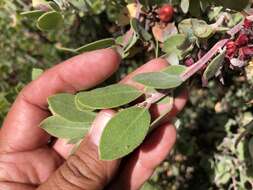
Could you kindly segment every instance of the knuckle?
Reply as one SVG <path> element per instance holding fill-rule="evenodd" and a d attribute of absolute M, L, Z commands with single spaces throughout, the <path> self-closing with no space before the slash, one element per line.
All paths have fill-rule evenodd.
<path fill-rule="evenodd" d="M 88 187 L 90 188 L 88 189 L 95 189 L 103 187 L 105 185 L 106 181 L 102 174 L 101 170 L 97 167 L 100 167 L 95 165 L 98 163 L 94 163 L 94 159 L 92 159 L 92 156 L 87 156 L 88 154 L 87 153 L 82 157 L 76 154 L 70 156 L 66 162 L 65 165 L 65 169 L 61 170 L 60 174 L 62 178 L 65 182 L 75 186 L 77 189 L 84 190 Z"/>

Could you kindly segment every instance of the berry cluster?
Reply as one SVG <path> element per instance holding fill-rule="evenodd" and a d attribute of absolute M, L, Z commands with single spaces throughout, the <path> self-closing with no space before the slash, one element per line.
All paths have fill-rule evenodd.
<path fill-rule="evenodd" d="M 246 19 L 245 19 L 244 23 L 243 28 L 235 40 L 231 40 L 227 43 L 226 47 L 227 49 L 226 53 L 226 57 L 232 64 L 236 62 L 238 63 L 240 62 L 243 64 L 238 64 L 243 66 L 246 60 L 250 59 L 253 55 L 253 21 Z"/>

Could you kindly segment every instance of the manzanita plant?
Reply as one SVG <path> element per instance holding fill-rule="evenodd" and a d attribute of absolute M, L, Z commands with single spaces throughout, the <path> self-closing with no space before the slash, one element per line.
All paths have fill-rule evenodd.
<path fill-rule="evenodd" d="M 106 9 L 117 10 L 114 20 L 119 25 L 119 30 L 124 32 L 110 38 L 104 39 L 76 48 L 57 47 L 61 49 L 76 54 L 83 52 L 110 47 L 116 49 L 123 59 L 134 56 L 141 49 L 167 60 L 171 65 L 159 72 L 152 72 L 140 74 L 134 77 L 134 81 L 145 86 L 142 91 L 125 84 L 115 84 L 87 91 L 80 92 L 75 95 L 69 94 L 56 94 L 48 99 L 48 103 L 52 116 L 46 119 L 41 123 L 41 127 L 55 137 L 68 139 L 69 143 L 79 144 L 89 129 L 99 110 L 106 109 L 115 109 L 119 112 L 109 121 L 102 134 L 99 147 L 99 155 L 102 160 L 113 160 L 126 156 L 138 147 L 149 133 L 157 126 L 172 109 L 174 92 L 194 76 L 201 76 L 203 85 L 206 86 L 210 80 L 216 78 L 224 83 L 223 77 L 228 69 L 243 71 L 251 62 L 253 54 L 253 12 L 251 0 L 163 0 L 155 1 L 137 0 L 107 1 L 102 5 L 97 5 Z M 87 0 L 49 0 L 33 0 L 34 10 L 23 12 L 22 15 L 35 20 L 38 28 L 43 31 L 50 31 L 61 27 L 64 23 L 64 11 L 71 8 L 74 13 L 79 11 L 88 12 L 96 12 L 96 7 Z M 168 101 L 171 105 L 161 116 L 152 120 L 149 109 L 152 105 L 162 101 Z M 32 73 L 35 78 L 40 74 L 41 70 L 36 70 Z M 134 103 L 141 97 L 145 97 L 142 102 Z M 250 148 L 252 151 L 253 147 L 251 140 Z M 250 126 L 247 131 L 253 132 Z"/>

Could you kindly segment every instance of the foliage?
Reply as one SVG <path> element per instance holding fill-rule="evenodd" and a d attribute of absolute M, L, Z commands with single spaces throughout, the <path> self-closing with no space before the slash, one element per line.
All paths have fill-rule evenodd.
<path fill-rule="evenodd" d="M 246 131 L 242 126 L 248 123 L 252 118 L 251 102 L 252 98 L 251 87 L 248 83 L 252 77 L 250 63 L 246 68 L 248 78 L 239 75 L 244 72 L 239 63 L 235 53 L 231 59 L 231 63 L 226 60 L 226 65 L 221 68 L 222 60 L 229 55 L 224 50 L 219 51 L 228 41 L 217 42 L 225 37 L 227 32 L 237 36 L 231 39 L 236 42 L 241 41 L 239 37 L 229 29 L 238 24 L 244 18 L 239 12 L 227 11 L 219 7 L 208 8 L 213 1 L 164 0 L 156 1 L 140 1 L 144 8 L 151 13 L 148 17 L 151 21 L 147 25 L 135 18 L 138 8 L 133 1 L 89 1 L 83 0 L 69 1 L 65 0 L 41 1 L 33 1 L 33 9 L 26 4 L 17 1 L 13 3 L 5 1 L 1 4 L 0 23 L 3 38 L 0 44 L 5 51 L 0 55 L 1 61 L 0 67 L 1 89 L 0 109 L 4 116 L 21 87 L 30 80 L 31 67 L 48 68 L 53 64 L 68 57 L 84 51 L 112 46 L 117 49 L 125 60 L 118 74 L 107 83 L 113 83 L 145 61 L 155 57 L 162 56 L 170 61 L 174 65 L 186 65 L 180 67 L 176 66 L 170 67 L 161 72 L 148 74 L 148 78 L 143 80 L 144 75 L 139 75 L 135 80 L 148 86 L 144 92 L 138 92 L 134 98 L 120 103 L 109 102 L 116 106 L 121 106 L 121 114 L 128 110 L 124 105 L 137 98 L 139 94 L 155 95 L 155 99 L 148 99 L 132 108 L 143 110 L 166 95 L 173 102 L 171 91 L 165 93 L 159 89 L 175 88 L 194 75 L 192 79 L 187 82 L 191 94 L 188 106 L 180 117 L 181 124 L 178 128 L 179 137 L 177 145 L 171 157 L 159 167 L 149 183 L 143 188 L 152 189 L 234 189 L 252 189 L 251 171 L 252 161 L 248 147 L 251 135 L 250 131 L 244 136 L 244 140 L 239 142 L 238 147 L 234 146 L 240 135 Z M 49 99 L 49 108 L 54 116 L 47 119 L 42 124 L 51 134 L 69 139 L 71 143 L 76 143 L 84 136 L 88 126 L 80 123 L 89 123 L 93 119 L 81 120 L 83 114 L 92 118 L 94 109 L 108 108 L 113 106 L 106 105 L 92 106 L 86 102 L 79 101 L 77 97 L 71 97 L 61 94 Z M 170 23 L 160 23 L 155 15 L 156 9 L 165 3 L 170 3 L 178 9 L 174 17 L 176 24 Z M 127 144 L 137 139 L 126 139 L 117 149 L 120 153 L 113 156 L 115 158 L 127 154 L 130 146 L 131 150 L 140 144 L 143 139 L 141 134 L 137 144 Z M 104 138 L 100 150 L 110 150 L 110 138 L 106 138 L 107 134 L 119 134 L 113 123 L 104 134 Z M 232 1 L 224 1 L 224 5 L 232 9 L 239 4 L 245 9 L 244 2 Z M 77 127 L 77 130 L 83 130 L 80 137 L 80 131 L 74 133 L 49 131 L 55 128 L 62 131 L 70 127 Z M 250 60 L 243 45 L 234 51 L 243 52 L 245 64 Z M 55 15 L 55 25 L 48 23 L 46 16 Z M 220 18 L 224 16 L 224 12 L 229 15 L 229 20 L 219 23 Z M 224 82 L 225 86 L 213 81 L 206 83 L 213 78 L 217 78 Z M 74 116 L 59 112 L 63 110 L 74 110 Z M 64 101 L 71 102 L 67 104 L 68 108 L 58 109 Z M 120 115 L 110 122 L 123 123 Z M 123 117 L 133 121 L 138 114 L 130 113 L 131 117 Z M 204 73 L 201 69 L 205 64 L 209 64 Z M 202 80 L 194 73 L 204 74 Z M 201 83 L 208 87 L 207 89 L 200 89 Z M 88 95 L 97 91 L 80 92 Z M 162 85 L 161 81 L 168 82 L 162 87 L 156 85 Z M 148 117 L 142 123 L 150 123 Z M 201 58 L 197 57 L 201 53 L 206 55 Z M 195 67 L 184 68 L 195 63 Z M 21 10 L 25 12 L 21 18 L 20 14 Z M 30 10 L 39 10 L 36 14 Z M 159 88 L 151 91 L 150 87 Z M 123 148 L 128 150 L 122 154 Z M 32 25 L 30 19 L 35 20 Z M 37 29 L 36 30 L 36 24 L 42 32 Z M 126 11 L 130 16 L 125 16 Z M 34 73 L 35 78 L 39 74 Z M 168 76 L 169 80 L 163 80 Z M 114 96 L 113 101 L 118 100 Z M 128 133 L 134 132 L 129 129 Z M 16 79 L 12 82 L 14 75 Z"/>
<path fill-rule="evenodd" d="M 57 51 L 46 38 L 39 33 L 36 33 L 34 27 L 30 25 L 26 22 L 22 22 L 22 21 L 17 13 L 24 9 L 24 7 L 28 6 L 20 1 L 16 1 L 15 3 L 11 1 L 1 1 L 0 4 L 0 46 L 1 50 L 0 57 L 0 108 L 1 111 L 0 116 L 0 121 L 2 121 L 9 108 L 11 104 L 22 87 L 30 81 L 30 75 L 32 67 L 46 68 L 59 61 L 60 59 L 60 54 L 57 53 Z"/>

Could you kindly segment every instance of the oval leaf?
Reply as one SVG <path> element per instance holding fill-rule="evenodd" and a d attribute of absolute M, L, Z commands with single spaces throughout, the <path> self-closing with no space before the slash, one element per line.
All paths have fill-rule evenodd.
<path fill-rule="evenodd" d="M 118 107 L 129 103 L 133 101 L 142 95 L 143 93 L 132 87 L 128 85 L 118 84 L 114 84 L 116 85 L 112 85 L 102 88 L 98 88 L 94 90 L 80 93 L 76 96 L 78 103 L 82 104 L 85 107 L 93 109 L 105 109 Z"/>
<path fill-rule="evenodd" d="M 213 59 L 207 67 L 205 71 L 203 76 L 204 78 L 204 79 L 208 80 L 215 76 L 216 74 L 219 70 L 221 66 L 224 61 L 225 57 L 225 51 L 222 52 Z"/>
<path fill-rule="evenodd" d="M 100 140 L 99 151 L 101 160 L 114 160 L 125 156 L 132 152 L 136 148 L 142 143 L 147 134 L 150 125 L 151 117 L 147 109 L 136 107 L 132 107 L 119 112 L 116 116 L 111 119 L 104 130 Z"/>
<path fill-rule="evenodd" d="M 168 67 L 163 70 L 162 72 L 164 72 L 168 74 L 175 75 L 180 75 L 186 71 L 187 67 L 182 65 L 172 65 Z"/>
<path fill-rule="evenodd" d="M 150 73 L 145 73 L 138 75 L 134 77 L 134 81 L 135 81 L 144 85 L 148 87 L 150 87 L 158 89 L 169 89 L 174 88 L 180 86 L 183 82 L 179 75 L 169 74 L 165 72 L 152 72 Z"/>
<path fill-rule="evenodd" d="M 47 12 L 40 16 L 37 22 L 37 26 L 40 30 L 45 31 L 51 30 L 57 28 L 63 23 L 63 19 L 62 15 L 58 12 L 54 11 L 49 11 L 51 12 Z"/>
<path fill-rule="evenodd" d="M 138 40 L 139 39 L 139 35 L 135 32 L 134 31 L 132 28 L 124 37 L 124 44 L 125 44 L 123 48 L 124 48 L 124 51 L 126 55 L 128 51 L 133 47 L 134 47 L 134 46 Z"/>
<path fill-rule="evenodd" d="M 196 37 L 193 32 L 191 18 L 187 18 L 189 19 L 185 19 L 181 21 L 178 25 L 178 29 L 180 33 L 185 34 L 190 42 L 194 43 L 196 41 Z"/>
<path fill-rule="evenodd" d="M 94 111 L 95 109 L 88 107 L 82 104 L 80 104 L 80 103 L 77 99 L 76 97 L 75 99 L 75 103 L 77 110 L 82 111 Z"/>
<path fill-rule="evenodd" d="M 90 122 L 90 123 L 95 119 L 96 115 L 95 113 L 88 111 L 81 111 L 76 108 L 75 101 L 75 96 L 70 94 L 64 94 L 66 93 L 62 94 L 59 94 L 52 96 L 48 98 L 48 102 L 50 111 L 55 115 L 61 116 L 62 117 L 70 121 L 77 122 Z"/>
<path fill-rule="evenodd" d="M 184 14 L 185 12 L 185 14 L 188 13 L 190 4 L 189 0 L 181 0 L 181 2 L 180 6 Z"/>
<path fill-rule="evenodd" d="M 51 116 L 43 121 L 41 124 L 41 128 L 42 128 L 46 131 L 51 135 L 58 138 L 71 139 L 75 139 L 84 137 L 84 135 L 88 132 L 91 125 L 91 123 L 79 122 L 72 122 L 65 119 L 59 116 Z"/>
<path fill-rule="evenodd" d="M 162 51 L 168 54 L 174 53 L 178 55 L 179 56 L 181 56 L 182 52 L 182 50 L 180 50 L 180 47 L 184 44 L 186 40 L 186 36 L 183 34 L 176 34 L 172 36 L 171 36 L 164 42 L 162 50 L 164 50 Z"/>
<path fill-rule="evenodd" d="M 192 19 L 191 18 L 192 28 L 195 36 L 199 38 L 204 39 L 211 37 L 213 35 L 214 31 L 211 26 L 208 25 L 204 20 Z"/>
<path fill-rule="evenodd" d="M 79 48 L 75 49 L 75 52 L 81 53 L 84 52 L 96 50 L 110 47 L 115 44 L 115 40 L 112 38 L 106 38 L 108 39 L 104 39 L 93 42 L 89 44 L 87 44 Z"/>

